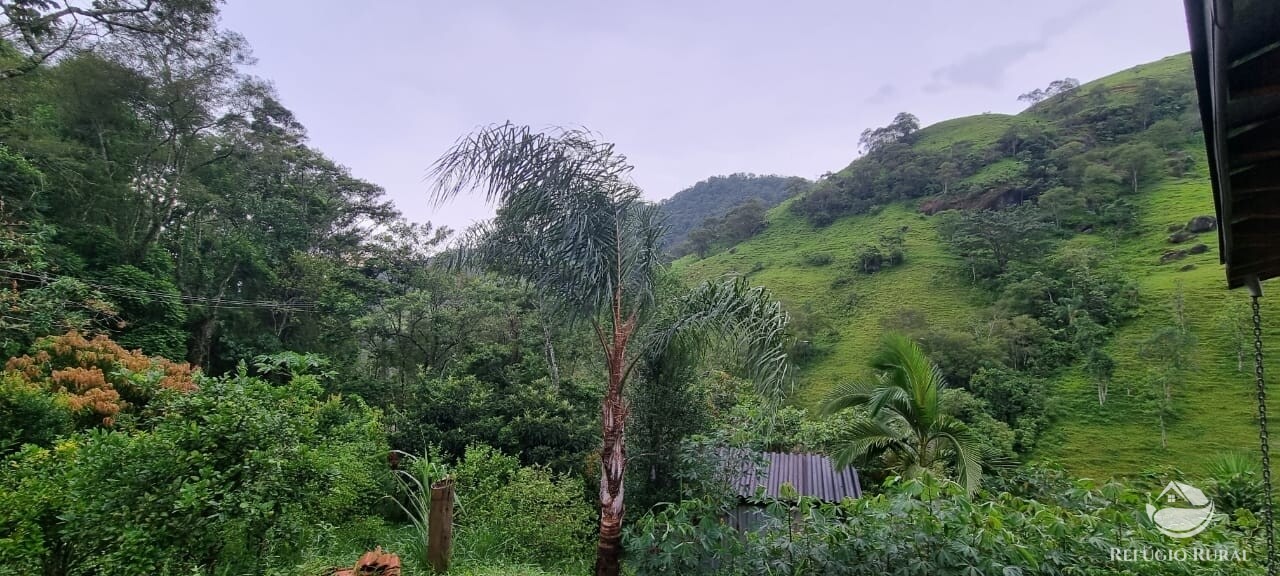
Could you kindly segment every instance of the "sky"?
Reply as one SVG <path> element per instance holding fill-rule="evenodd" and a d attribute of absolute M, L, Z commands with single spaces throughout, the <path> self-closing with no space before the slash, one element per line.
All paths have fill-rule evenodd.
<path fill-rule="evenodd" d="M 222 25 L 246 36 L 258 60 L 246 72 L 272 81 L 283 101 L 307 127 L 313 145 L 363 179 L 381 185 L 408 219 L 462 229 L 493 214 L 480 197 L 463 197 L 439 208 L 427 202 L 426 169 L 461 136 L 484 126 L 508 121 L 540 128 L 583 126 L 616 145 L 635 168 L 631 176 L 651 200 L 663 199 L 709 176 L 742 172 L 815 177 L 844 167 L 856 156 L 858 135 L 866 128 L 886 125 L 898 111 L 916 114 L 922 125 L 983 112 L 1016 113 L 1023 107 L 1016 96 L 1068 76 L 1084 82 L 1189 49 L 1182 3 L 1169 0 L 897 0 L 890 2 L 835 0 L 647 1 L 615 2 L 586 1 L 226 0 Z"/>

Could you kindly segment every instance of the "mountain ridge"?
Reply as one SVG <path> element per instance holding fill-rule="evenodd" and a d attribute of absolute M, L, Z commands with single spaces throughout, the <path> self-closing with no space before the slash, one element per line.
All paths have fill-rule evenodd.
<path fill-rule="evenodd" d="M 1124 476 L 1171 468 L 1196 472 L 1223 449 L 1251 449 L 1256 437 L 1250 372 L 1236 370 L 1240 344 L 1232 326 L 1239 326 L 1245 294 L 1226 291 L 1213 232 L 1192 235 L 1189 242 L 1173 244 L 1170 235 L 1194 217 L 1214 214 L 1200 133 L 1191 133 L 1160 158 L 1174 173 L 1149 177 L 1130 188 L 1125 172 L 1116 169 L 1115 193 L 1127 206 L 1122 233 L 1102 224 L 1063 226 L 1040 260 L 1065 258 L 1082 249 L 1102 254 L 1098 272 L 1117 275 L 1135 287 L 1132 318 L 1116 323 L 1097 347 L 1115 362 L 1108 400 L 1101 406 L 1084 357 L 1076 357 L 1043 375 L 1047 423 L 1027 458 L 1059 462 L 1076 474 L 1095 477 Z M 920 315 L 933 329 L 979 338 L 1006 295 L 980 287 L 965 277 L 972 258 L 960 255 L 939 230 L 951 214 L 1025 206 L 1048 213 L 1045 188 L 1025 195 L 1016 190 L 1036 168 L 1024 158 L 987 156 L 979 168 L 954 185 L 968 184 L 967 192 L 938 192 L 867 205 L 865 212 L 839 215 L 826 225 L 814 225 L 798 207 L 812 198 L 793 197 L 768 212 L 768 227 L 757 236 L 703 260 L 685 256 L 673 266 L 688 282 L 730 275 L 742 275 L 771 290 L 807 325 L 827 326 L 810 332 L 823 353 L 801 367 L 801 385 L 792 402 L 813 409 L 836 382 L 870 377 L 865 365 L 881 335 L 908 313 Z M 1080 85 L 1069 98 L 1090 98 L 1094 105 L 1063 116 L 1069 97 L 1059 96 L 1038 103 L 1016 116 L 988 114 L 946 120 L 918 130 L 910 145 L 912 151 L 997 145 L 1016 125 L 1049 126 L 1065 135 L 1076 122 L 1091 129 L 1130 122 L 1141 111 L 1134 103 L 1139 92 L 1154 82 L 1190 82 L 1190 59 L 1183 53 L 1129 69 Z M 1171 405 L 1162 409 L 1153 383 L 1168 376 L 1151 356 L 1149 342 L 1178 315 L 1173 307 L 1181 305 L 1193 343 L 1188 368 L 1171 381 Z M 904 262 L 869 275 L 848 272 L 858 265 L 859 251 L 902 229 Z M 1107 144 L 1091 143 L 1101 162 L 1115 162 L 1116 150 L 1153 138 L 1154 121 L 1139 123 L 1132 134 L 1121 132 Z M 835 174 L 836 180 L 871 162 L 863 155 Z M 1280 307 L 1263 299 L 1263 316 L 1280 317 Z M 1268 326 L 1263 336 L 1280 339 L 1280 330 Z M 1268 359 L 1268 370 L 1280 369 L 1280 362 Z M 806 194 L 825 186 L 818 181 Z M 1167 446 L 1161 442 L 1163 419 Z M 1192 130 L 1190 118 L 1178 116 Z"/>

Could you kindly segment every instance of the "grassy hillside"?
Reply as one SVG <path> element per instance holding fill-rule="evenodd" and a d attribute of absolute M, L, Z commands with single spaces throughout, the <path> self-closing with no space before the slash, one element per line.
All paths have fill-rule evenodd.
<path fill-rule="evenodd" d="M 1117 363 L 1107 405 L 1098 406 L 1094 385 L 1076 364 L 1060 370 L 1050 381 L 1053 422 L 1033 457 L 1060 462 L 1076 474 L 1097 477 L 1129 475 L 1168 466 L 1198 473 L 1212 455 L 1228 449 L 1254 450 L 1257 442 L 1250 357 L 1239 373 L 1229 315 L 1247 312 L 1247 294 L 1226 291 L 1214 231 L 1178 248 L 1204 242 L 1210 250 L 1172 263 L 1160 264 L 1160 254 L 1174 246 L 1166 241 L 1169 225 L 1185 223 L 1194 216 L 1213 213 L 1213 202 L 1201 148 L 1192 149 L 1198 165 L 1184 177 L 1164 179 L 1144 187 L 1133 200 L 1138 224 L 1123 237 L 1107 232 L 1077 234 L 1054 249 L 1091 245 L 1107 254 L 1108 265 L 1138 285 L 1140 302 L 1137 317 L 1120 326 L 1106 347 Z M 796 404 L 813 407 L 836 381 L 865 376 L 864 364 L 883 329 L 883 322 L 907 307 L 921 310 L 931 325 L 952 330 L 970 331 L 992 296 L 970 285 L 959 260 L 939 242 L 934 218 L 920 214 L 917 201 L 895 203 L 875 213 L 844 217 L 820 229 L 788 210 L 791 201 L 772 210 L 767 231 L 729 251 L 702 260 L 682 259 L 675 268 L 692 281 L 741 273 L 772 290 L 793 309 L 813 311 L 829 320 L 833 333 L 825 337 L 831 351 L 804 368 Z M 1190 329 L 1197 341 L 1192 370 L 1174 389 L 1174 414 L 1168 425 L 1168 449 L 1162 449 L 1150 367 L 1138 354 L 1140 344 L 1156 330 L 1173 323 L 1171 300 L 1181 285 Z M 1035 108 L 1019 116 L 988 114 L 945 121 L 920 130 L 913 146 L 937 151 L 965 141 L 987 148 L 1016 122 L 1040 122 Z M 905 264 L 874 275 L 851 274 L 854 247 L 906 226 Z M 1182 54 L 1112 75 L 1081 87 L 1084 91 L 1103 85 L 1121 101 L 1143 78 L 1165 78 L 1189 73 L 1189 60 Z M 1264 298 L 1265 334 L 1276 353 L 1267 361 L 1270 375 L 1280 370 L 1280 302 Z M 1006 157 L 965 178 L 971 185 L 1006 179 L 1025 168 L 1019 161 Z M 828 253 L 833 261 L 824 267 L 807 264 L 807 254 Z"/>
<path fill-rule="evenodd" d="M 770 224 L 765 232 L 727 252 L 699 261 L 679 260 L 675 268 L 694 282 L 730 274 L 745 274 L 754 282 L 768 287 L 792 309 L 810 308 L 812 312 L 828 319 L 836 334 L 828 339 L 831 350 L 802 374 L 803 385 L 795 401 L 799 404 L 813 408 L 835 381 L 864 374 L 865 357 L 881 336 L 881 322 L 899 310 L 909 307 L 921 310 L 932 324 L 961 328 L 971 323 L 980 309 L 981 293 L 954 280 L 955 259 L 943 250 L 930 219 L 905 205 L 893 205 L 879 214 L 847 218 L 818 230 L 787 210 L 786 203 L 770 212 Z M 837 287 L 837 278 L 850 277 L 855 245 L 874 242 L 878 235 L 907 226 L 906 242 L 907 264 L 871 276 L 852 275 L 852 281 Z M 822 253 L 832 256 L 832 262 L 822 267 L 805 264 L 804 255 Z"/>
<path fill-rule="evenodd" d="M 1053 433 L 1043 445 L 1042 457 L 1058 460 L 1077 473 L 1100 477 L 1168 466 L 1198 472 L 1215 453 L 1236 449 L 1254 450 L 1258 442 L 1251 353 L 1246 355 L 1243 373 L 1238 370 L 1230 315 L 1247 312 L 1248 296 L 1244 291 L 1226 291 L 1224 272 L 1219 264 L 1215 232 L 1202 234 L 1198 240 L 1210 246 L 1210 251 L 1172 264 L 1159 264 L 1159 255 L 1170 246 L 1165 240 L 1168 224 L 1181 223 L 1196 215 L 1213 213 L 1212 193 L 1203 168 L 1191 178 L 1163 182 L 1141 194 L 1140 235 L 1108 249 L 1113 265 L 1139 284 L 1142 314 L 1120 328 L 1109 347 L 1118 364 L 1108 403 L 1098 407 L 1093 385 L 1075 369 L 1063 375 L 1058 384 L 1059 417 Z M 1135 399 L 1142 387 L 1150 389 L 1150 366 L 1138 356 L 1139 344 L 1155 330 L 1173 323 L 1172 300 L 1180 284 L 1191 330 L 1197 340 L 1193 368 L 1174 392 L 1176 413 L 1169 427 L 1169 449 L 1162 449 L 1153 404 Z M 1268 375 L 1280 369 L 1280 301 L 1273 295 L 1263 299 L 1264 341 L 1272 352 L 1266 362 Z M 1108 243 L 1103 238 L 1077 237 L 1076 242 Z M 1268 378 L 1271 393 L 1278 393 L 1274 376 Z M 1280 287 L 1272 282 L 1268 287 L 1274 295 Z M 1125 387 L 1133 388 L 1135 396 L 1126 396 Z M 1192 270 L 1180 271 L 1187 264 L 1195 266 Z"/>

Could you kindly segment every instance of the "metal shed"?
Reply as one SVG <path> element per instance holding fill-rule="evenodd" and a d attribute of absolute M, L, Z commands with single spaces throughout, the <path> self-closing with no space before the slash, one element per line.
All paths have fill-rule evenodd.
<path fill-rule="evenodd" d="M 790 485 L 796 496 L 814 498 L 826 502 L 839 502 L 847 498 L 860 498 L 862 493 L 858 471 L 851 466 L 840 471 L 829 458 L 818 454 L 770 452 L 749 453 L 738 451 L 732 451 L 721 455 L 729 470 L 729 481 L 738 499 L 738 506 L 729 515 L 728 522 L 739 530 L 750 530 L 758 526 L 763 516 L 762 508 L 753 502 L 760 496 L 770 499 L 785 499 L 783 485 Z"/>

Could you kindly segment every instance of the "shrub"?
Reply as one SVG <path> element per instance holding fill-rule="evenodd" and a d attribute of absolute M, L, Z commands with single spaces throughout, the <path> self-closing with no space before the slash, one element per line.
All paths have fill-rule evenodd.
<path fill-rule="evenodd" d="M 829 504 L 806 498 L 788 502 L 766 499 L 759 502 L 763 513 L 758 528 L 744 534 L 733 530 L 723 519 L 723 509 L 696 501 L 687 501 L 654 511 L 633 524 L 626 539 L 629 562 L 640 576 L 651 574 L 774 574 L 887 575 L 928 574 L 942 576 L 977 574 L 1121 574 L 1148 576 L 1179 574 L 1261 574 L 1261 541 L 1250 527 L 1257 524 L 1249 515 L 1214 523 L 1191 543 L 1172 540 L 1156 532 L 1143 511 L 1148 496 L 1114 484 L 1095 486 L 1082 480 L 1066 493 L 1072 504 L 1068 508 L 1004 494 L 980 493 L 981 501 L 968 499 L 958 485 L 940 483 L 927 475 L 916 480 L 889 479 L 881 494 Z M 1246 562 L 1126 562 L 1112 554 L 1112 548 L 1182 549 L 1189 546 L 1234 548 L 1251 558 Z"/>
<path fill-rule="evenodd" d="M 1034 446 L 1040 432 L 1047 424 L 1047 395 L 1044 381 L 1019 372 L 1000 367 L 982 367 L 974 375 L 970 383 L 971 389 L 975 396 L 985 401 L 992 416 L 1010 426 L 1015 432 L 1016 446 L 1020 452 L 1029 452 Z"/>
<path fill-rule="evenodd" d="M 885 263 L 884 256 L 879 247 L 875 245 L 863 245 L 855 249 L 854 257 L 855 267 L 858 271 L 868 275 L 879 271 Z"/>
<path fill-rule="evenodd" d="M 519 562 L 533 562 L 545 565 L 559 564 L 568 559 L 585 557 L 593 530 L 594 509 L 583 497 L 584 489 L 582 481 L 568 476 L 555 476 L 549 470 L 539 467 L 525 467 L 516 471 L 510 482 L 499 491 L 494 499 L 490 518 L 509 539 L 507 559 Z"/>
<path fill-rule="evenodd" d="M 65 396 L 49 394 L 36 385 L 15 374 L 0 372 L 0 454 L 4 454 L 25 444 L 33 444 L 45 447 L 51 447 L 55 439 L 71 432 L 73 425 L 72 411 Z"/>
<path fill-rule="evenodd" d="M 61 336 L 45 338 L 37 342 L 30 354 L 12 358 L 5 364 L 5 376 L 63 399 L 81 426 L 112 425 L 120 418 L 134 416 L 163 390 L 190 391 L 194 389 L 193 371 L 189 364 L 173 362 L 163 358 L 146 356 L 139 350 L 127 350 L 104 335 L 86 338 L 76 331 Z"/>
<path fill-rule="evenodd" d="M 805 265 L 819 267 L 826 266 L 832 263 L 833 259 L 829 253 L 823 252 L 811 252 L 803 255 L 802 259 Z"/>
<path fill-rule="evenodd" d="M 496 559 L 519 563 L 537 563 L 545 566 L 562 565 L 568 561 L 585 558 L 593 527 L 594 509 L 584 498 L 585 491 L 582 481 L 566 475 L 556 475 L 543 466 L 520 467 L 517 459 L 488 446 L 476 444 L 467 447 L 464 457 L 448 472 L 453 476 L 458 503 L 455 520 L 458 526 L 458 555 L 490 562 Z M 420 517 L 422 509 L 423 476 L 437 476 L 446 472 L 443 468 L 432 467 L 424 473 L 412 474 L 418 479 L 400 483 L 413 505 L 407 507 L 407 513 Z M 425 532 L 425 523 L 417 522 L 419 532 Z M 419 464 L 427 459 L 412 459 Z"/>
<path fill-rule="evenodd" d="M 0 541 L 0 565 L 59 573 L 98 574 L 190 573 L 217 570 L 231 573 L 262 572 L 272 560 L 296 558 L 298 551 L 339 523 L 370 512 L 386 490 L 386 447 L 377 413 L 358 403 L 318 399 L 314 387 L 274 386 L 245 376 L 202 380 L 200 389 L 189 394 L 157 396 L 154 426 L 133 433 L 95 428 L 72 436 L 52 449 L 28 447 L 4 462 L 11 473 L 0 477 L 0 503 L 22 502 L 0 509 L 0 530 L 16 535 Z"/>
<path fill-rule="evenodd" d="M 1224 512 L 1232 512 L 1239 509 L 1245 509 L 1256 513 L 1261 511 L 1264 506 L 1266 491 L 1261 481 L 1262 467 L 1256 455 L 1242 452 L 1227 452 L 1217 455 L 1209 464 L 1207 468 L 1213 502 Z"/>

